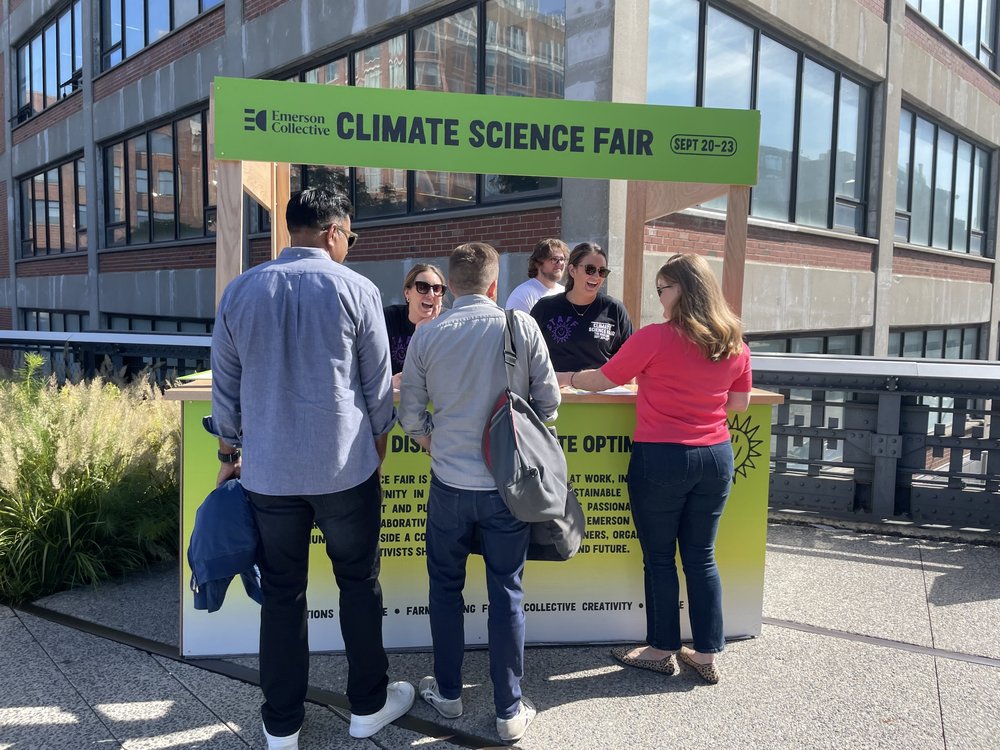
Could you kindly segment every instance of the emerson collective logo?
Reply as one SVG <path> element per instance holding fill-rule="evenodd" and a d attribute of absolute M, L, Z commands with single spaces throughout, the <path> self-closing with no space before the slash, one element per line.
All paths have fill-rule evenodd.
<path fill-rule="evenodd" d="M 325 127 L 326 121 L 325 116 L 285 112 L 273 109 L 264 109 L 244 108 L 244 130 L 303 135 L 315 135 L 328 136 L 331 132 L 330 127 Z"/>

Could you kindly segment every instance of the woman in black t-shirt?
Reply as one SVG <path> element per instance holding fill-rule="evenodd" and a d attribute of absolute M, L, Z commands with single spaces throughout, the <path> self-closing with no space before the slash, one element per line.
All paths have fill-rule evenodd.
<path fill-rule="evenodd" d="M 398 390 L 400 378 L 409 342 L 417 326 L 438 316 L 441 312 L 442 302 L 446 289 L 443 273 L 436 266 L 429 264 L 416 264 L 409 271 L 404 279 L 403 292 L 406 303 L 386 306 L 384 311 L 389 340 L 393 380 L 393 387 Z"/>
<path fill-rule="evenodd" d="M 632 333 L 633 327 L 629 315 L 621 302 L 600 292 L 610 271 L 605 251 L 598 244 L 585 242 L 576 246 L 571 253 L 567 265 L 568 279 L 565 292 L 540 299 L 532 309 L 531 315 L 537 321 L 549 350 L 554 369 L 559 372 L 598 368 L 611 358 Z"/>

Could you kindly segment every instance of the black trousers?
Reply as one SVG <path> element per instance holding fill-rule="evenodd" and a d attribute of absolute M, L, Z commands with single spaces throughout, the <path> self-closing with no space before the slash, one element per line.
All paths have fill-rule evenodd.
<path fill-rule="evenodd" d="M 264 724 L 270 734 L 277 736 L 291 735 L 301 727 L 304 716 L 304 701 L 308 685 L 309 661 L 306 591 L 311 530 L 314 522 L 323 534 L 339 591 L 339 618 L 348 664 L 347 694 L 353 714 L 373 714 L 385 705 L 388 663 L 382 640 L 382 594 L 378 579 L 380 567 L 379 535 L 381 518 L 381 492 L 378 471 L 362 484 L 343 492 L 309 496 L 270 496 L 248 491 L 260 535 L 258 554 L 264 600 L 261 611 L 260 644 L 260 678 L 265 701 L 261 710 Z"/>

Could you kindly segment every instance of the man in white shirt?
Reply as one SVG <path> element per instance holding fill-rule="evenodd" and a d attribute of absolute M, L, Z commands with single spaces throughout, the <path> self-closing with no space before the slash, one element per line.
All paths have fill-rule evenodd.
<path fill-rule="evenodd" d="M 537 243 L 528 263 L 528 280 L 515 288 L 508 297 L 505 304 L 506 309 L 520 310 L 529 313 L 539 299 L 564 292 L 564 286 L 559 282 L 564 273 L 570 249 L 564 242 L 558 239 L 544 239 Z"/>

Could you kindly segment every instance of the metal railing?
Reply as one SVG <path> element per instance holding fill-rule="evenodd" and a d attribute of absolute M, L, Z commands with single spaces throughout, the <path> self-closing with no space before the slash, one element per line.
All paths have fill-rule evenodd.
<path fill-rule="evenodd" d="M 1000 530 L 1000 378 L 1000 363 L 945 360 L 908 360 L 861 357 L 841 358 L 818 355 L 754 354 L 754 386 L 783 393 L 786 402 L 774 408 L 772 423 L 770 506 L 773 510 L 811 511 L 819 515 L 877 522 L 890 520 Z"/>
<path fill-rule="evenodd" d="M 127 378 L 148 370 L 159 381 L 209 368 L 211 334 L 167 334 L 116 332 L 96 332 L 0 331 L 0 364 L 9 369 L 19 366 L 19 358 L 22 352 L 39 352 L 46 357 L 46 374 L 54 374 L 59 382 L 96 375 L 107 362 L 117 377 Z"/>
<path fill-rule="evenodd" d="M 783 393 L 786 402 L 773 408 L 772 422 L 770 499 L 771 510 L 796 510 L 823 516 L 878 522 L 892 520 L 1000 530 L 1000 363 L 947 360 L 912 360 L 759 353 L 753 356 L 754 386 Z M 160 363 L 164 372 L 181 374 L 208 367 L 211 336 L 101 332 L 72 333 L 1 331 L 0 350 L 41 350 L 49 355 L 53 372 L 91 375 L 107 356 L 115 367 L 129 367 L 136 371 Z"/>

